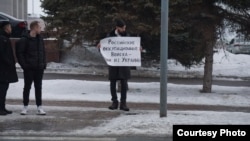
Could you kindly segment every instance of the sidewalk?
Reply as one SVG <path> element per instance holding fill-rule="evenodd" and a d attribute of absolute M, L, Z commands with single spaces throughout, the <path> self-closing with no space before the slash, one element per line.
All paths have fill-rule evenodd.
<path fill-rule="evenodd" d="M 64 140 L 77 141 L 104 141 L 108 140 L 113 141 L 168 141 L 172 136 L 172 126 L 178 124 L 250 124 L 249 87 L 219 86 L 213 86 L 214 93 L 208 94 L 201 94 L 199 91 L 201 87 L 195 84 L 191 85 L 168 84 L 168 94 L 167 117 L 160 118 L 159 110 L 160 108 L 159 101 L 160 87 L 159 82 L 131 82 L 129 94 L 128 105 L 132 111 L 126 112 L 118 110 L 112 111 L 107 108 L 110 104 L 109 83 L 105 81 L 94 81 L 67 79 L 60 79 L 56 75 L 56 79 L 44 80 L 44 89 L 43 102 L 44 108 L 47 113 L 46 117 L 36 115 L 36 108 L 34 100 L 31 100 L 30 110 L 28 116 L 21 116 L 20 111 L 22 108 L 22 96 L 21 91 L 23 88 L 23 80 L 11 85 L 7 100 L 7 108 L 14 111 L 14 114 L 2 117 L 0 117 L 0 141 L 58 141 Z M 105 75 L 106 68 L 99 69 L 95 71 L 90 67 L 88 71 L 79 69 L 84 73 L 96 75 L 102 73 Z M 45 73 L 63 73 L 62 69 L 47 69 Z M 77 70 L 65 70 L 65 73 L 75 73 Z M 34 92 L 32 89 L 31 94 L 31 99 L 34 99 Z"/>
<path fill-rule="evenodd" d="M 31 103 L 29 114 L 26 116 L 21 116 L 19 113 L 22 107 L 20 104 L 22 100 L 7 100 L 7 107 L 15 112 L 11 115 L 0 117 L 0 139 L 6 139 L 11 137 L 16 141 L 15 137 L 21 137 L 25 140 L 31 140 L 35 137 L 46 140 L 47 139 L 59 140 L 59 138 L 69 139 L 73 141 L 84 141 L 88 139 L 102 141 L 125 141 L 126 138 L 136 138 L 136 136 L 141 136 L 147 138 L 159 139 L 159 141 L 164 141 L 160 139 L 164 139 L 171 138 L 171 132 L 167 133 L 163 133 L 159 130 L 158 134 L 150 132 L 146 134 L 142 132 L 138 132 L 139 134 L 127 132 L 123 133 L 123 127 L 117 127 L 114 125 L 120 117 L 125 117 L 129 121 L 122 120 L 122 122 L 134 122 L 130 119 L 136 120 L 136 116 L 142 115 L 145 119 L 145 123 L 141 118 L 137 120 L 142 127 L 136 126 L 137 130 L 145 130 L 141 127 L 148 128 L 156 128 L 153 130 L 157 130 L 158 125 L 154 127 L 154 120 L 148 126 L 146 123 L 148 118 L 152 120 L 147 114 L 151 112 L 157 114 L 154 118 L 158 120 L 164 121 L 170 119 L 167 124 L 163 123 L 165 128 L 171 128 L 173 123 L 172 118 L 178 122 L 175 123 L 183 123 L 172 117 L 173 113 L 179 116 L 191 117 L 198 112 L 207 112 L 224 113 L 228 112 L 230 116 L 236 114 L 240 117 L 239 112 L 245 113 L 249 115 L 250 111 L 250 107 L 240 107 L 208 105 L 192 105 L 168 104 L 168 117 L 160 119 L 158 113 L 159 113 L 159 104 L 145 103 L 128 103 L 131 110 L 130 112 L 126 112 L 118 110 L 112 111 L 107 108 L 110 103 L 106 102 L 70 101 L 44 101 L 45 109 L 48 115 L 44 116 L 40 116 L 36 115 L 36 109 L 33 100 Z M 185 112 L 193 111 L 192 114 L 185 114 Z M 105 126 L 114 128 L 106 129 Z M 108 126 L 106 124 L 114 124 Z M 239 117 L 238 120 L 242 120 Z M 249 121 L 243 121 L 247 123 Z"/>
<path fill-rule="evenodd" d="M 36 106 L 34 105 L 35 101 L 31 100 L 30 110 L 28 115 L 24 116 L 19 114 L 22 107 L 20 104 L 21 100 L 8 100 L 7 103 L 8 103 L 7 108 L 14 111 L 14 113 L 10 115 L 0 117 L 0 141 L 60 141 L 62 140 L 67 141 L 161 141 L 172 140 L 171 137 L 167 137 L 167 135 L 158 136 L 146 135 L 138 134 L 140 135 L 119 134 L 110 134 L 98 132 L 94 133 L 90 133 L 87 128 L 94 128 L 102 125 L 106 123 L 110 122 L 114 119 L 122 115 L 131 116 L 135 115 L 147 110 L 152 110 L 156 108 L 157 104 L 150 104 L 139 110 L 135 110 L 135 109 L 142 108 L 144 104 L 131 104 L 131 108 L 135 108 L 129 112 L 117 110 L 112 111 L 107 108 L 110 103 L 104 102 L 70 101 L 72 102 L 62 101 L 44 101 L 44 108 L 48 114 L 46 116 L 42 116 L 36 115 Z M 86 129 L 85 133 L 80 131 Z"/>
<path fill-rule="evenodd" d="M 44 108 L 47 113 L 46 117 L 36 115 L 36 108 L 34 100 L 34 90 L 32 86 L 30 98 L 31 99 L 29 115 L 21 117 L 20 112 L 22 108 L 22 99 L 23 79 L 11 85 L 7 96 L 7 108 L 14 111 L 14 114 L 6 116 L 0 117 L 0 137 L 33 137 L 37 136 L 41 137 L 73 137 L 80 138 L 84 137 L 97 138 L 115 138 L 116 141 L 127 141 L 119 138 L 143 137 L 150 138 L 159 138 L 159 141 L 166 141 L 162 139 L 172 136 L 173 125 L 192 124 L 190 125 L 205 124 L 241 124 L 245 125 L 250 123 L 250 118 L 249 87 L 219 86 L 213 85 L 214 92 L 207 94 L 199 92 L 201 85 L 168 84 L 167 117 L 160 118 L 160 108 L 159 104 L 160 98 L 160 87 L 159 82 L 130 82 L 128 101 L 128 105 L 132 111 L 126 112 L 118 110 L 111 111 L 107 108 L 110 104 L 110 97 L 109 82 L 105 81 L 94 81 L 67 79 L 52 79 L 43 81 L 43 102 Z M 5 140 L 8 141 L 18 141 L 16 140 Z M 30 141 L 40 141 L 38 140 L 27 140 Z"/>

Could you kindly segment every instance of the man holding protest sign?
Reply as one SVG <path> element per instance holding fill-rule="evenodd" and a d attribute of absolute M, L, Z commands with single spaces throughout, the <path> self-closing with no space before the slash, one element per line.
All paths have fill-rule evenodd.
<path fill-rule="evenodd" d="M 140 38 L 138 37 L 129 37 L 129 36 L 126 31 L 126 25 L 124 21 L 120 19 L 116 21 L 116 28 L 109 33 L 108 37 L 102 40 L 101 41 L 97 46 L 100 49 L 103 56 L 109 66 L 109 72 L 110 88 L 112 99 L 112 105 L 108 108 L 112 110 L 118 109 L 119 102 L 117 97 L 116 84 L 117 80 L 121 80 L 121 89 L 120 110 L 129 111 L 129 109 L 126 102 L 127 96 L 127 83 L 131 76 L 130 72 L 131 66 L 140 66 L 141 64 L 140 47 Z"/>

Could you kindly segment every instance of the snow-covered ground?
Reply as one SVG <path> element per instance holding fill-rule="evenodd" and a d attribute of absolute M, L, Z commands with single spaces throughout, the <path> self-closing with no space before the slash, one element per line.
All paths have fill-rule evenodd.
<path fill-rule="evenodd" d="M 48 63 L 46 72 L 61 73 L 84 74 L 102 74 L 107 75 L 107 66 L 104 62 L 100 54 L 96 48 L 79 49 L 75 49 L 67 55 L 64 56 L 62 63 L 58 63 L 52 62 Z M 214 78 L 229 78 L 250 79 L 250 55 L 238 54 L 239 55 L 234 54 L 222 49 L 221 49 L 216 53 L 214 55 L 213 74 Z M 188 78 L 202 77 L 204 73 L 204 60 L 198 65 L 193 66 L 189 69 L 183 66 L 175 60 L 170 59 L 168 62 L 168 67 L 169 77 L 190 77 Z M 159 64 L 153 64 L 149 67 L 142 66 L 144 67 L 137 67 L 137 71 L 132 71 L 132 74 L 139 75 L 157 77 L 160 75 Z M 19 67 L 17 63 L 18 69 Z"/>
<path fill-rule="evenodd" d="M 215 76 L 221 76 L 236 77 L 234 78 L 241 77 L 250 77 L 250 55 L 238 54 L 233 54 L 225 50 L 221 49 L 216 53 L 214 55 L 213 74 Z M 204 71 L 204 63 L 201 63 L 201 65 L 194 66 L 189 69 L 187 69 L 174 60 L 169 60 L 168 63 L 168 69 L 172 71 L 183 71 L 192 72 L 203 73 Z"/>
<path fill-rule="evenodd" d="M 194 104 L 217 105 L 240 106 L 250 106 L 250 87 L 237 87 L 213 86 L 213 93 L 205 94 L 198 91 L 202 89 L 202 85 L 184 85 L 168 84 L 168 103 L 177 104 Z M 72 80 L 43 80 L 43 98 L 47 100 L 66 100 L 73 101 L 77 100 L 88 101 L 110 101 L 110 97 L 109 82 L 88 81 Z M 128 101 L 132 102 L 145 103 L 159 103 L 160 91 L 160 85 L 158 82 L 144 83 L 139 83 L 129 82 Z M 8 97 L 10 99 L 22 99 L 23 79 L 20 79 L 18 83 L 15 83 L 10 86 Z M 32 88 L 30 97 L 34 99 L 34 88 Z"/>
<path fill-rule="evenodd" d="M 105 122 L 98 126 L 74 130 L 66 134 L 70 135 L 93 136 L 116 135 L 133 135 L 156 136 L 172 136 L 172 126 L 178 124 L 228 124 L 232 125 L 237 124 L 250 124 L 250 113 L 238 112 L 202 111 L 178 111 L 168 110 L 166 118 L 160 118 L 159 111 L 151 110 L 131 110 L 132 115 L 123 113 L 119 116 Z M 177 104 L 190 104 L 213 105 L 220 105 L 248 107 L 250 106 L 250 87 L 237 87 L 213 86 L 213 93 L 205 94 L 199 92 L 201 85 L 184 85 L 168 84 L 168 94 L 167 99 L 168 103 Z M 90 81 L 70 80 L 43 80 L 43 99 L 45 100 L 82 101 L 110 101 L 109 83 L 107 82 Z M 159 103 L 160 99 L 160 84 L 155 82 L 153 83 L 136 83 L 129 83 L 128 102 L 128 107 L 130 102 L 145 103 Z M 22 99 L 23 80 L 21 78 L 18 83 L 11 84 L 10 88 L 8 92 L 7 99 Z M 50 112 L 50 110 L 61 110 L 65 111 L 70 110 L 80 111 L 83 110 L 108 111 L 107 107 L 101 108 L 96 108 L 60 107 L 47 107 L 44 105 L 46 111 Z M 11 117 L 1 118 L 0 121 L 15 118 L 23 118 L 12 115 Z M 31 99 L 34 99 L 34 88 L 31 89 Z M 59 133 L 47 133 L 45 130 L 43 134 L 55 135 Z M 57 118 L 55 117 L 50 117 L 48 113 L 48 118 Z M 133 113 L 137 113 L 134 116 Z"/>
<path fill-rule="evenodd" d="M 227 112 L 221 112 L 187 111 L 169 111 L 167 118 L 159 118 L 159 113 L 156 111 L 140 111 L 139 110 L 140 114 L 134 115 L 123 115 L 119 117 L 114 119 L 110 122 L 98 127 L 92 127 L 74 131 L 70 134 L 77 135 L 106 135 L 121 135 L 154 136 L 172 136 L 173 129 L 173 125 L 231 125 L 248 125 L 250 121 L 249 116 L 250 118 L 250 113 L 243 113 L 237 112 L 233 113 Z"/>
<path fill-rule="evenodd" d="M 86 135 L 90 136 L 105 135 L 137 135 L 160 136 L 172 135 L 172 126 L 176 124 L 228 124 L 232 125 L 237 124 L 250 124 L 250 113 L 244 112 L 196 111 L 167 111 L 167 118 L 159 118 L 159 111 L 149 110 L 138 110 L 134 111 L 131 109 L 131 113 L 136 113 L 135 115 L 123 114 L 96 127 L 89 127 L 67 133 L 74 135 Z M 200 85 L 178 85 L 169 83 L 168 86 L 167 102 L 173 104 L 221 105 L 241 107 L 250 107 L 250 87 L 231 87 L 213 85 L 213 93 L 205 94 L 198 91 L 203 87 Z M 43 99 L 48 100 L 79 101 L 110 101 L 109 82 L 70 80 L 43 80 Z M 235 55 L 219 49 L 219 52 L 214 55 L 214 76 L 231 76 L 235 78 L 240 77 L 250 77 L 250 55 Z M 160 99 L 160 84 L 156 82 L 152 83 L 141 83 L 129 82 L 128 105 L 129 107 L 129 102 L 146 103 L 159 103 Z M 83 61 L 81 64 L 76 65 L 61 63 L 51 63 L 48 65 L 48 69 L 55 70 L 59 73 L 82 73 L 86 72 Z M 168 60 L 168 67 L 169 71 L 173 71 L 179 73 L 188 72 L 203 73 L 203 64 L 187 69 L 174 60 Z M 18 83 L 11 84 L 10 88 L 8 92 L 7 99 L 22 99 L 23 82 L 20 78 Z M 138 68 L 142 70 L 159 71 L 157 67 L 151 68 Z M 84 109 L 74 108 L 73 107 L 68 110 L 93 110 L 88 108 Z M 34 99 L 34 90 L 32 87 L 30 99 Z M 68 109 L 64 107 L 59 107 L 58 110 L 66 110 Z M 96 108 L 95 110 L 109 110 L 105 108 Z M 45 107 L 49 112 L 52 107 Z M 88 72 L 92 71 L 89 67 Z M 2 117 L 0 120 L 5 120 Z"/>

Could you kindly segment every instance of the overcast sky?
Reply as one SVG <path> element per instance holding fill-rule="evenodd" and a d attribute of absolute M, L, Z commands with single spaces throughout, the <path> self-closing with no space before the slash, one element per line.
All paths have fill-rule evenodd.
<path fill-rule="evenodd" d="M 43 15 L 44 15 L 43 9 L 40 7 L 41 3 L 40 0 L 28 0 L 28 13 L 31 14 L 33 13 L 33 8 L 32 8 L 34 4 L 34 14 Z"/>

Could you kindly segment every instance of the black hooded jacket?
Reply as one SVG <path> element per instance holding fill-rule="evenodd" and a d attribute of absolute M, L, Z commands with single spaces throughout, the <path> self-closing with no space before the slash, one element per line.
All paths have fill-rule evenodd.
<path fill-rule="evenodd" d="M 16 44 L 16 54 L 18 62 L 24 70 L 31 69 L 46 69 L 46 56 L 44 44 L 43 38 L 39 35 L 38 35 L 35 37 L 31 37 L 30 34 L 26 34 L 28 35 L 24 35 Z"/>
<path fill-rule="evenodd" d="M 16 73 L 16 68 L 15 64 L 16 64 L 14 56 L 13 51 L 9 37 L 9 36 L 5 31 L 1 30 L 0 31 L 0 83 L 13 83 L 18 81 L 17 72 Z"/>

